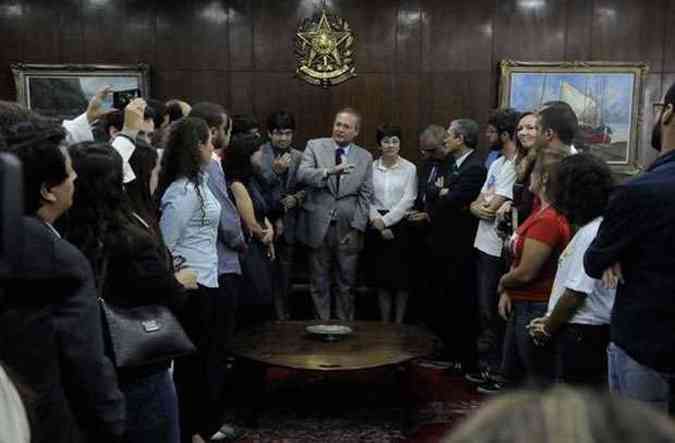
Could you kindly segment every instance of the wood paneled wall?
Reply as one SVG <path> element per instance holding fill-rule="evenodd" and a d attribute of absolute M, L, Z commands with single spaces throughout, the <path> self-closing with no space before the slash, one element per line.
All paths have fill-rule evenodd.
<path fill-rule="evenodd" d="M 357 36 L 356 62 L 358 77 L 326 91 L 294 78 L 293 36 L 298 22 L 322 3 L 318 0 L 142 0 L 0 0 L 0 99 L 14 99 L 15 92 L 9 64 L 18 61 L 33 63 L 148 63 L 152 66 L 151 87 L 153 97 L 164 99 L 179 97 L 192 102 L 208 100 L 222 103 L 235 113 L 253 113 L 260 119 L 280 107 L 293 111 L 298 119 L 297 144 L 302 147 L 307 139 L 329 134 L 334 111 L 348 104 L 357 108 L 365 115 L 359 142 L 372 148 L 376 125 L 390 120 L 404 127 L 404 155 L 416 160 L 416 132 L 431 122 L 446 125 L 451 118 L 468 117 L 483 123 L 489 109 L 497 106 L 498 62 L 505 58 L 520 60 L 567 60 L 645 61 L 651 66 L 644 94 L 644 117 L 640 161 L 649 162 L 654 154 L 646 147 L 652 120 L 651 105 L 675 79 L 675 3 L 663 0 L 327 0 L 328 7 L 348 20 Z"/>

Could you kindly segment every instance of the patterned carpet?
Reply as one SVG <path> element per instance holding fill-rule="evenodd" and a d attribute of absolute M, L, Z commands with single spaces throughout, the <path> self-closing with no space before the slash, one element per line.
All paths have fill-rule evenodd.
<path fill-rule="evenodd" d="M 407 373 L 392 369 L 334 375 L 328 377 L 304 374 L 290 370 L 272 369 L 267 372 L 267 393 L 264 400 L 265 407 L 259 417 L 258 428 L 239 427 L 244 431 L 244 437 L 239 441 L 248 443 L 361 442 L 436 442 L 460 419 L 480 406 L 482 399 L 464 379 L 450 377 L 439 370 L 413 365 L 413 369 Z M 409 386 L 409 401 L 401 394 L 401 386 Z M 405 415 L 404 405 L 412 405 L 412 414 Z M 228 419 L 234 420 L 234 411 L 230 411 Z M 404 417 L 411 417 L 410 421 L 405 422 Z M 407 434 L 405 423 L 409 423 Z"/>

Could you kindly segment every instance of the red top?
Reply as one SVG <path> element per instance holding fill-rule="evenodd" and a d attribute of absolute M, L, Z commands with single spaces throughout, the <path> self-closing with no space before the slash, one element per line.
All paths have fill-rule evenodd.
<path fill-rule="evenodd" d="M 534 211 L 517 230 L 511 242 L 513 258 L 512 270 L 519 265 L 526 239 L 532 239 L 549 245 L 553 250 L 552 254 L 544 264 L 535 279 L 524 286 L 517 288 L 509 288 L 505 291 L 514 300 L 537 301 L 544 302 L 548 301 L 557 269 L 559 257 L 571 238 L 571 229 L 565 217 L 555 211 L 555 209 L 549 206 L 543 210 Z"/>

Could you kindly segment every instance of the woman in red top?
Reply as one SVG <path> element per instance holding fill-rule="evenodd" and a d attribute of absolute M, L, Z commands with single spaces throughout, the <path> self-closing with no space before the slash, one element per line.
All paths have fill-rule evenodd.
<path fill-rule="evenodd" d="M 511 270 L 501 278 L 498 290 L 500 295 L 499 306 L 499 313 L 508 322 L 504 343 L 502 369 L 505 378 L 515 382 L 520 382 L 528 379 L 538 384 L 546 384 L 553 381 L 553 364 L 552 351 L 547 347 L 536 346 L 529 336 L 527 328 L 531 320 L 546 313 L 548 298 L 553 285 L 559 257 L 569 241 L 571 236 L 570 227 L 566 219 L 551 206 L 546 191 L 546 185 L 550 172 L 568 153 L 555 149 L 548 148 L 541 151 L 538 155 L 531 175 L 530 190 L 539 198 L 541 203 L 517 230 L 511 239 L 510 246 L 513 257 Z"/>

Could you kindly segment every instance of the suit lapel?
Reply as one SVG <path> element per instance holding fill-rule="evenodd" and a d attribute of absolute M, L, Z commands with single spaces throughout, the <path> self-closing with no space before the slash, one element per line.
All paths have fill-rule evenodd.
<path fill-rule="evenodd" d="M 349 151 L 344 161 L 351 164 L 356 165 L 358 164 L 357 160 L 358 154 L 356 146 L 352 144 L 349 149 Z M 354 174 L 356 173 L 355 169 L 349 174 L 345 175 L 341 177 L 340 186 L 340 194 L 344 194 L 344 191 L 354 178 Z"/>
<path fill-rule="evenodd" d="M 328 141 L 323 144 L 321 151 L 324 156 L 324 160 L 330 169 L 335 166 L 335 150 L 334 143 L 332 139 L 328 139 Z M 330 190 L 333 195 L 337 196 L 337 176 L 332 176 L 328 178 L 328 185 Z"/>

